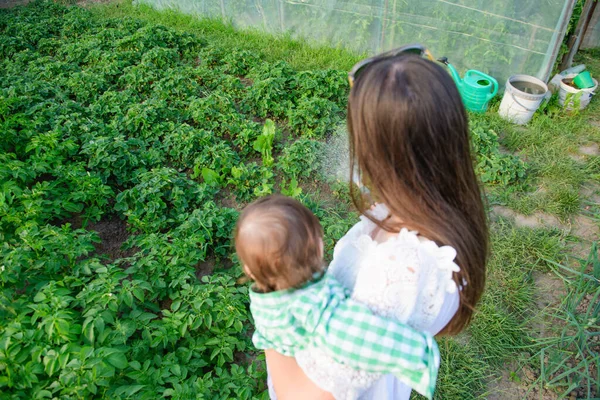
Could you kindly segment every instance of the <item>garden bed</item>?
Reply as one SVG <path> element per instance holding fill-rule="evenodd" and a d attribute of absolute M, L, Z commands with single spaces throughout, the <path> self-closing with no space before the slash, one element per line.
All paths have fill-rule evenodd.
<path fill-rule="evenodd" d="M 319 163 L 344 121 L 348 89 L 345 71 L 326 68 L 335 65 L 345 69 L 357 56 L 345 52 L 305 47 L 288 39 L 268 39 L 260 34 L 237 33 L 222 24 L 132 7 L 129 3 L 97 5 L 90 10 L 45 2 L 0 12 L 0 207 L 0 311 L 0 390 L 10 398 L 266 398 L 264 358 L 252 348 L 246 284 L 237 281 L 242 276 L 229 241 L 240 207 L 259 196 L 280 191 L 298 198 L 315 212 L 325 228 L 327 253 L 356 219 L 344 185 Z M 541 212 L 556 216 L 559 226 L 519 227 L 508 216 L 492 221 L 493 251 L 488 277 L 488 288 L 472 326 L 462 337 L 440 339 L 443 360 L 437 397 L 445 399 L 485 397 L 508 360 L 520 360 L 508 376 L 520 380 L 522 365 L 536 366 L 521 349 L 535 345 L 537 332 L 524 323 L 537 315 L 535 271 L 549 272 L 555 262 L 564 262 L 569 238 L 561 226 L 584 207 L 580 187 L 598 173 L 598 155 L 586 155 L 582 165 L 569 157 L 570 150 L 599 138 L 600 132 L 581 116 L 568 121 L 550 109 L 525 131 L 511 127 L 491 114 L 470 117 L 477 172 L 487 189 L 490 205 L 500 204 L 526 214 Z M 569 385 L 562 382 L 551 391 L 556 394 Z"/>

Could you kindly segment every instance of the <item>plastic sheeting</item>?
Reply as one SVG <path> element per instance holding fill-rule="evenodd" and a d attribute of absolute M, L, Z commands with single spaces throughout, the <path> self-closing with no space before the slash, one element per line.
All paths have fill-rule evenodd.
<path fill-rule="evenodd" d="M 343 46 L 355 51 L 373 54 L 409 43 L 421 43 L 430 48 L 436 57 L 446 56 L 462 73 L 467 69 L 477 69 L 491 74 L 502 84 L 511 74 L 524 73 L 546 80 L 550 73 L 565 32 L 575 0 L 138 0 L 158 8 L 175 8 L 183 12 L 229 20 L 237 27 L 254 27 L 272 33 L 291 32 L 294 36 Z"/>

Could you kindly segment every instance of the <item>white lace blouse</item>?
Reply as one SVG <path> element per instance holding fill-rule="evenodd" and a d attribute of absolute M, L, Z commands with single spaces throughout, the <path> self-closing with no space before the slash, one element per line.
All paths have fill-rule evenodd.
<path fill-rule="evenodd" d="M 370 237 L 376 225 L 364 216 L 360 221 L 336 244 L 333 260 L 327 271 L 352 291 L 352 298 L 366 304 L 374 313 L 406 323 L 416 329 L 436 334 L 450 321 L 458 309 L 459 297 L 456 285 L 452 278 L 452 273 L 460 270 L 455 262 L 456 252 L 451 246 L 438 247 L 434 242 L 419 236 L 417 232 L 403 230 L 380 244 Z M 310 348 L 296 353 L 296 361 L 310 379 L 321 388 L 333 394 L 336 399 L 387 400 L 398 400 L 409 399 L 411 389 L 392 377 L 358 371 L 338 363 L 316 348 Z M 377 220 L 388 216 L 387 208 L 380 204 L 371 213 Z M 275 398 L 271 387 L 271 398 Z"/>

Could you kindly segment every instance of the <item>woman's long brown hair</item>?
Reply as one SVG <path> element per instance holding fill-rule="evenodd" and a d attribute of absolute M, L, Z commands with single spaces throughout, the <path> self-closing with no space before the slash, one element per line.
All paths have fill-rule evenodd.
<path fill-rule="evenodd" d="M 367 213 L 368 206 L 356 186 L 351 184 L 350 190 L 353 201 L 358 210 L 388 232 L 397 232 L 402 227 L 413 229 L 440 245 L 451 245 L 457 252 L 456 262 L 461 271 L 454 274 L 454 280 L 461 289 L 459 310 L 441 333 L 456 334 L 468 325 L 485 285 L 485 269 L 488 253 L 488 230 L 482 195 L 474 170 L 470 144 L 467 115 L 456 86 L 449 75 L 441 66 L 417 56 L 402 55 L 397 57 L 379 60 L 368 66 L 357 78 L 350 94 L 348 106 L 348 122 L 351 165 L 357 165 L 361 176 L 378 200 L 385 204 L 395 218 L 377 222 Z"/>

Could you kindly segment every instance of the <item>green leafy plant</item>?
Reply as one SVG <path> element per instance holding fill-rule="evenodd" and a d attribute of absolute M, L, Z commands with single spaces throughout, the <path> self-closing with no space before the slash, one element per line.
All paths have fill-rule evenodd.
<path fill-rule="evenodd" d="M 253 198 L 271 194 L 274 186 L 274 173 L 268 168 L 264 167 L 260 167 L 255 162 L 231 168 L 231 176 L 226 183 L 232 186 L 237 199 L 244 202 L 251 201 Z"/>
<path fill-rule="evenodd" d="M 297 105 L 289 110 L 287 114 L 289 125 L 294 132 L 302 136 L 309 138 L 315 137 L 318 138 L 323 138 L 334 129 L 341 121 L 341 110 L 334 102 L 318 97 L 309 98 L 307 97 L 299 100 Z"/>
<path fill-rule="evenodd" d="M 142 173 L 139 177 L 140 183 L 133 187 L 118 194 L 116 198 L 115 210 L 123 213 L 133 229 L 148 232 L 164 229 L 169 226 L 183 221 L 187 216 L 187 212 L 195 205 L 200 204 L 214 193 L 206 186 L 200 185 L 174 170 L 166 168 L 161 168 Z"/>
<path fill-rule="evenodd" d="M 260 118 L 273 117 L 280 118 L 284 117 L 288 109 L 293 105 L 294 95 L 294 78 L 295 72 L 286 62 L 278 62 L 271 64 L 260 64 L 250 70 L 247 76 L 253 83 L 248 89 L 241 103 L 243 111 L 251 112 Z"/>
<path fill-rule="evenodd" d="M 318 97 L 324 99 L 330 100 L 341 108 L 345 108 L 349 91 L 347 73 L 343 71 L 331 70 L 326 70 L 322 71 L 303 71 L 298 73 L 295 77 L 295 90 L 299 98 L 309 98 Z"/>
<path fill-rule="evenodd" d="M 211 169 L 204 167 L 201 172 L 202 177 L 205 183 L 206 183 L 211 186 L 216 186 L 219 184 L 220 180 L 220 176 L 218 173 Z"/>
<path fill-rule="evenodd" d="M 272 165 L 274 160 L 273 161 L 272 151 L 276 128 L 275 124 L 272 120 L 268 119 L 264 123 L 262 134 L 254 141 L 253 145 L 253 149 L 261 153 L 263 160 L 263 164 L 266 168 Z"/>
<path fill-rule="evenodd" d="M 261 59 L 255 53 L 245 50 L 234 51 L 229 52 L 223 57 L 221 61 L 224 65 L 224 73 L 240 76 L 244 76 L 253 68 L 259 65 Z"/>
<path fill-rule="evenodd" d="M 283 186 L 280 192 L 284 195 L 292 197 L 297 198 L 302 194 L 302 188 L 298 186 L 298 182 L 296 178 L 292 178 L 287 186 Z"/>
<path fill-rule="evenodd" d="M 300 138 L 284 148 L 281 155 L 278 159 L 276 166 L 288 177 L 305 178 L 309 178 L 320 168 L 322 153 L 324 147 L 323 143 L 315 140 L 304 138 Z"/>
<path fill-rule="evenodd" d="M 505 186 L 521 182 L 525 178 L 527 168 L 525 162 L 521 160 L 518 156 L 501 152 L 497 133 L 477 122 L 471 122 L 471 141 L 477 161 L 475 167 L 480 178 L 483 183 L 492 184 L 500 184 Z"/>
<path fill-rule="evenodd" d="M 206 177 L 209 173 L 211 182 L 220 182 L 223 178 L 239 160 L 238 156 L 229 144 L 225 141 L 220 141 L 213 138 L 212 144 L 204 147 L 193 161 L 193 174 L 190 176 L 195 179 L 200 176 Z"/>

